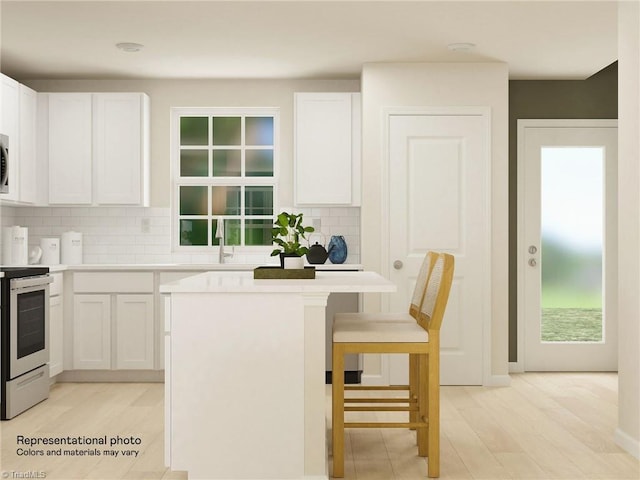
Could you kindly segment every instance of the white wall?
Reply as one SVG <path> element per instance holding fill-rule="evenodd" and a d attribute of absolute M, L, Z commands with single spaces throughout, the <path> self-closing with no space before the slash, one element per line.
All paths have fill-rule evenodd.
<path fill-rule="evenodd" d="M 638 294 L 640 290 L 640 188 L 640 115 L 640 4 L 636 2 L 618 2 L 618 44 L 619 72 L 618 76 L 619 144 L 619 250 L 618 268 L 619 300 L 618 309 L 619 337 L 618 366 L 619 370 L 618 425 L 615 436 L 616 442 L 636 457 L 640 458 L 640 300 Z"/>
<path fill-rule="evenodd" d="M 40 92 L 80 92 L 87 91 L 104 92 L 121 91 L 144 92 L 150 96 L 151 104 L 151 207 L 170 207 L 170 108 L 175 107 L 280 107 L 280 175 L 279 206 L 293 206 L 293 92 L 320 92 L 343 91 L 355 92 L 359 91 L 360 84 L 358 80 L 28 80 L 20 79 L 21 82 Z"/>
<path fill-rule="evenodd" d="M 491 373 L 495 376 L 508 375 L 508 210 L 508 66 L 501 63 L 434 63 L 388 64 L 365 64 L 362 75 L 363 135 L 363 183 L 361 215 L 362 261 L 367 269 L 384 272 L 380 257 L 381 245 L 381 230 L 380 223 L 383 156 L 382 146 L 383 136 L 383 109 L 387 107 L 404 106 L 487 106 L 491 108 L 492 150 L 492 296 Z M 377 312 L 380 308 L 380 295 L 370 295 L 365 298 L 365 310 Z M 374 359 L 368 359 L 365 368 L 371 375 L 377 373 Z"/>

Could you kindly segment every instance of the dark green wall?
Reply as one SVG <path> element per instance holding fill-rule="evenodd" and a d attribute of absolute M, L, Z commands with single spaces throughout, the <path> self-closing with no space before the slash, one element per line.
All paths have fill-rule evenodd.
<path fill-rule="evenodd" d="M 517 362 L 517 119 L 616 119 L 618 115 L 617 106 L 617 91 L 618 67 L 616 62 L 586 80 L 566 81 L 509 81 L 509 88 L 509 260 L 509 362 Z"/>

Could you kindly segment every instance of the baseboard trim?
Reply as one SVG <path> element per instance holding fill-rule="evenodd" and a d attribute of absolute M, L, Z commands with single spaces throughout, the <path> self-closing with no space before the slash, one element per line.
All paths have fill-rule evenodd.
<path fill-rule="evenodd" d="M 109 383 L 164 383 L 164 370 L 68 370 L 61 373 L 55 377 L 56 382 L 79 383 L 90 383 L 94 382 Z"/>
<path fill-rule="evenodd" d="M 629 435 L 621 430 L 620 428 L 616 428 L 614 435 L 614 442 L 634 457 L 640 461 L 640 440 L 634 438 Z"/>
<path fill-rule="evenodd" d="M 509 362 L 509 373 L 524 373 L 524 366 L 523 362 Z"/>

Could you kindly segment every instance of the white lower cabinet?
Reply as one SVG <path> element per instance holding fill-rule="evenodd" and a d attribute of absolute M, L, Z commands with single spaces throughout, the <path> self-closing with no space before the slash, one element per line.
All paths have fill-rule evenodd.
<path fill-rule="evenodd" d="M 63 285 L 63 273 L 51 273 L 50 276 L 53 280 L 49 287 L 49 368 L 50 378 L 62 373 L 64 369 L 64 318 Z"/>
<path fill-rule="evenodd" d="M 101 370 L 118 369 L 154 369 L 154 294 L 75 294 L 74 299 L 74 322 L 73 369 L 97 369 Z"/>
<path fill-rule="evenodd" d="M 74 296 L 73 329 L 73 369 L 111 369 L 111 296 L 107 294 L 83 294 Z"/>
<path fill-rule="evenodd" d="M 115 369 L 153 369 L 154 365 L 154 296 L 150 294 L 135 295 L 131 294 L 116 295 L 116 313 L 115 317 L 116 335 L 116 350 Z"/>
<path fill-rule="evenodd" d="M 86 369 L 101 370 L 154 370 L 156 334 L 154 314 L 154 274 L 150 272 L 79 272 L 74 274 L 73 285 L 74 294 L 73 331 L 73 369 L 78 370 Z"/>
<path fill-rule="evenodd" d="M 50 305 L 49 316 L 50 320 L 49 333 L 49 348 L 50 354 L 49 367 L 50 377 L 54 377 L 63 371 L 63 356 L 64 352 L 63 333 L 63 323 L 64 319 L 63 314 L 63 304 L 61 296 L 54 296 L 50 298 Z"/>
<path fill-rule="evenodd" d="M 166 321 L 168 318 L 168 313 L 167 306 L 168 296 L 164 295 L 158 295 L 157 304 L 157 315 L 156 324 L 158 332 L 156 336 L 156 364 L 158 369 L 166 369 L 169 365 L 168 358 L 170 354 L 168 347 L 168 337 L 165 338 Z M 159 273 L 158 282 L 159 285 L 183 279 L 202 272 L 191 270 L 187 271 L 163 271 Z M 166 378 L 170 377 L 166 374 Z"/>

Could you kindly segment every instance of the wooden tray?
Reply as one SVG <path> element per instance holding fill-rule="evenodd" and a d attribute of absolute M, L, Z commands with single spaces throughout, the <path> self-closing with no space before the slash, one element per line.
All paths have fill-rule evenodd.
<path fill-rule="evenodd" d="M 301 269 L 284 269 L 280 267 L 262 266 L 254 269 L 254 279 L 315 279 L 315 267 L 311 266 Z"/>

